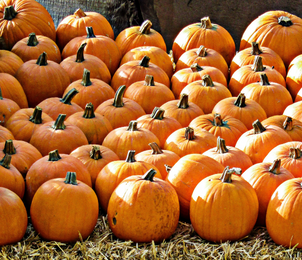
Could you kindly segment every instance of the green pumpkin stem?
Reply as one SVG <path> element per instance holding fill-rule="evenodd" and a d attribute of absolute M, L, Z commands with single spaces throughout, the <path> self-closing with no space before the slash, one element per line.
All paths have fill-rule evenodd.
<path fill-rule="evenodd" d="M 254 55 L 259 55 L 263 53 L 262 50 L 261 50 L 258 42 L 252 42 L 252 46 L 251 44 L 252 48 L 251 55 L 256 56 Z"/>
<path fill-rule="evenodd" d="M 149 34 L 152 26 L 152 22 L 149 20 L 145 20 L 141 25 L 139 31 L 140 33 L 145 34 Z"/>
<path fill-rule="evenodd" d="M 127 156 L 125 160 L 126 162 L 131 163 L 136 162 L 135 157 L 135 152 L 137 151 L 133 150 L 129 150 L 127 154 Z"/>
<path fill-rule="evenodd" d="M 151 75 L 147 75 L 145 76 L 144 85 L 147 86 L 155 86 L 154 81 L 154 77 Z"/>
<path fill-rule="evenodd" d="M 265 70 L 265 66 L 264 68 L 262 61 L 262 57 L 260 56 L 255 56 L 254 61 L 252 67 L 251 67 L 254 72 L 264 71 Z"/>
<path fill-rule="evenodd" d="M 155 107 L 152 112 L 150 117 L 154 119 L 161 120 L 165 119 L 164 118 L 164 116 L 165 110 L 159 107 Z"/>
<path fill-rule="evenodd" d="M 88 38 L 96 38 L 96 36 L 94 34 L 93 28 L 90 26 L 86 26 L 87 39 Z"/>
<path fill-rule="evenodd" d="M 53 129 L 56 130 L 64 130 L 66 127 L 64 123 L 65 117 L 66 119 L 66 114 L 59 114 L 59 115 L 56 120 L 52 126 Z"/>
<path fill-rule="evenodd" d="M 289 153 L 289 157 L 293 159 L 297 159 L 301 158 L 302 151 L 298 148 L 296 147 L 291 147 Z"/>
<path fill-rule="evenodd" d="M 135 120 L 131 120 L 133 121 L 130 121 L 128 126 L 127 131 L 138 131 L 137 125 L 137 121 Z"/>
<path fill-rule="evenodd" d="M 225 140 L 219 136 L 217 138 L 217 142 L 216 153 L 223 154 L 228 152 L 228 150 L 225 143 Z"/>
<path fill-rule="evenodd" d="M 9 154 L 5 154 L 4 156 L 0 161 L 0 165 L 5 168 L 8 169 L 10 169 L 11 159 L 11 155 Z"/>
<path fill-rule="evenodd" d="M 37 38 L 35 33 L 30 33 L 27 41 L 27 46 L 32 47 L 34 47 L 38 45 L 39 43 L 38 39 Z"/>
<path fill-rule="evenodd" d="M 16 154 L 16 148 L 14 147 L 13 140 L 9 139 L 10 140 L 6 140 L 5 143 L 4 148 L 3 150 L 4 154 L 8 154 L 11 155 Z"/>
<path fill-rule="evenodd" d="M 30 116 L 29 121 L 35 124 L 41 124 L 43 120 L 42 119 L 42 108 L 41 108 L 38 106 L 36 106 L 34 110 L 32 115 Z"/>
<path fill-rule="evenodd" d="M 61 102 L 67 105 L 72 105 L 71 102 L 75 95 L 79 93 L 79 91 L 75 88 L 73 88 L 67 92 L 64 96 L 64 97 L 60 99 Z"/>
<path fill-rule="evenodd" d="M 252 123 L 252 125 L 254 130 L 254 134 L 259 134 L 265 131 L 266 131 L 266 129 L 261 123 L 258 119 L 256 120 Z"/>
<path fill-rule="evenodd" d="M 85 60 L 84 57 L 84 49 L 87 44 L 86 42 L 85 42 L 81 44 L 77 51 L 76 58 L 75 62 L 80 63 L 84 61 Z"/>
<path fill-rule="evenodd" d="M 93 145 L 91 150 L 90 153 L 90 158 L 96 160 L 98 160 L 102 158 L 102 155 L 100 150 L 100 146 L 94 145 Z"/>
<path fill-rule="evenodd" d="M 229 166 L 227 166 L 224 170 L 220 179 L 223 182 L 227 183 L 231 183 L 232 181 L 232 174 L 234 174 L 241 175 L 242 173 L 242 172 L 241 168 L 234 168 L 236 167 L 229 169 Z"/>
<path fill-rule="evenodd" d="M 272 164 L 269 168 L 269 172 L 270 172 L 277 175 L 280 174 L 281 160 L 282 159 L 275 159 Z"/>
<path fill-rule="evenodd" d="M 9 5 L 11 6 L 8 6 L 4 8 L 3 17 L 4 20 L 12 20 L 17 16 L 18 12 L 16 12 L 13 5 Z"/>
<path fill-rule="evenodd" d="M 212 78 L 211 79 L 210 75 L 206 74 L 207 75 L 203 75 L 202 78 L 202 86 L 207 87 L 213 87 L 214 85 Z"/>
<path fill-rule="evenodd" d="M 194 129 L 190 127 L 186 127 L 185 132 L 185 139 L 188 140 L 194 140 L 195 138 Z"/>
<path fill-rule="evenodd" d="M 293 23 L 289 17 L 285 16 L 280 16 L 278 19 L 278 24 L 282 25 L 283 26 L 288 27 L 292 25 L 293 25 Z"/>
<path fill-rule="evenodd" d="M 85 107 L 84 113 L 83 114 L 83 118 L 89 119 L 94 118 L 95 118 L 94 109 L 94 107 L 92 103 L 87 103 Z"/>
<path fill-rule="evenodd" d="M 58 149 L 51 151 L 49 153 L 48 161 L 58 161 L 63 158 L 60 157 L 60 155 Z"/>
<path fill-rule="evenodd" d="M 46 66 L 48 65 L 47 60 L 47 54 L 48 53 L 44 52 L 38 57 L 36 64 L 40 66 Z"/>
<path fill-rule="evenodd" d="M 207 56 L 207 52 L 205 46 L 201 45 L 198 49 L 196 53 L 198 57 L 206 57 Z"/>
<path fill-rule="evenodd" d="M 78 185 L 76 177 L 76 173 L 74 172 L 67 172 L 66 177 L 64 182 L 65 184 Z"/>
<path fill-rule="evenodd" d="M 210 19 L 209 17 L 205 17 L 201 19 L 201 28 L 207 29 L 211 29 L 212 28 L 212 24 Z"/>
<path fill-rule="evenodd" d="M 80 8 L 78 9 L 74 12 L 74 14 L 76 17 L 77 18 L 81 18 L 86 16 L 85 12 Z"/>
<path fill-rule="evenodd" d="M 116 92 L 114 97 L 113 106 L 116 107 L 123 107 L 124 105 L 123 100 L 123 96 L 126 89 L 126 85 L 121 85 Z"/>
<path fill-rule="evenodd" d="M 163 152 L 156 142 L 153 142 L 148 144 L 151 148 L 152 150 L 151 154 L 153 155 L 156 154 L 162 154 Z"/>
<path fill-rule="evenodd" d="M 261 73 L 260 76 L 260 82 L 261 86 L 266 86 L 270 85 L 268 78 L 266 73 Z"/>
<path fill-rule="evenodd" d="M 283 129 L 287 131 L 291 131 L 293 128 L 293 121 L 291 117 L 287 116 L 284 122 L 283 123 Z"/>
<path fill-rule="evenodd" d="M 150 58 L 149 57 L 145 55 L 141 60 L 140 59 L 139 65 L 145 67 L 149 67 Z"/>
<path fill-rule="evenodd" d="M 188 98 L 188 94 L 183 93 L 182 95 L 181 93 L 180 99 L 177 105 L 179 107 L 177 108 L 183 109 L 187 109 L 189 106 Z"/>
<path fill-rule="evenodd" d="M 81 84 L 82 85 L 86 87 L 92 85 L 92 83 L 90 77 L 90 71 L 88 69 L 84 68 L 82 79 Z"/>
<path fill-rule="evenodd" d="M 237 97 L 234 103 L 235 106 L 240 107 L 241 107 L 241 108 L 246 106 L 246 102 L 244 101 L 246 101 L 246 97 L 244 93 L 240 93 Z"/>
<path fill-rule="evenodd" d="M 151 181 L 155 181 L 153 179 L 156 174 L 157 173 L 155 169 L 152 168 L 150 169 L 141 177 L 145 180 L 147 180 L 153 182 Z"/>
<path fill-rule="evenodd" d="M 199 65 L 200 64 L 194 63 L 190 66 L 190 69 L 194 72 L 198 72 L 203 70 L 203 68 Z"/>

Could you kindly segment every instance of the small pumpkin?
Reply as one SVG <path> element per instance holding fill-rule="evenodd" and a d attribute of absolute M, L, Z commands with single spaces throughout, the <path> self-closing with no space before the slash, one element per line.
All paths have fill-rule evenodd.
<path fill-rule="evenodd" d="M 4 126 L 5 124 L 13 114 L 19 110 L 20 110 L 20 108 L 18 104 L 14 101 L 10 99 L 6 98 L 3 98 L 2 93 L 1 86 L 0 89 L 0 125 Z"/>

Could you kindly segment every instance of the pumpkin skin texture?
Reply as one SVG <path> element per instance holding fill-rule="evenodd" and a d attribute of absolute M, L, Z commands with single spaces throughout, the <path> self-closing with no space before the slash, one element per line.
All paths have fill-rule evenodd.
<path fill-rule="evenodd" d="M 130 176 L 120 183 L 110 198 L 108 208 L 108 219 L 109 225 L 114 235 L 119 238 L 125 240 L 131 240 L 134 242 L 144 242 L 148 243 L 152 241 L 159 242 L 170 237 L 173 234 L 177 227 L 179 219 L 179 203 L 177 195 L 174 189 L 166 182 L 153 176 L 155 175 L 156 171 L 152 169 L 142 176 Z"/>
<path fill-rule="evenodd" d="M 55 27 L 54 23 L 51 16 L 43 5 L 36 1 L 13 0 L 7 1 L 1 1 L 0 7 L 1 13 L 0 18 L 1 20 L 0 25 L 1 29 L 2 27 L 0 36 L 5 39 L 6 46 L 9 50 L 13 47 L 15 43 L 29 35 L 29 33 L 35 32 L 37 34 L 46 36 L 50 38 L 54 41 L 56 40 Z"/>
<path fill-rule="evenodd" d="M 217 243 L 228 241 L 236 241 L 248 235 L 252 230 L 256 222 L 258 214 L 258 199 L 256 193 L 249 183 L 239 176 L 232 173 L 235 171 L 241 172 L 241 168 L 230 168 L 226 167 L 223 174 L 220 173 L 209 176 L 198 183 L 192 194 L 190 205 L 190 219 L 194 230 L 198 233 L 201 238 Z M 220 211 L 220 215 L 216 213 Z"/>
<path fill-rule="evenodd" d="M 24 62 L 23 61 L 19 56 L 12 52 L 7 50 L 0 50 L 0 72 L 3 73 L 7 73 L 13 76 L 15 76 L 15 75 L 17 71 Z"/>
<path fill-rule="evenodd" d="M 261 163 L 255 164 L 246 170 L 241 176 L 244 179 L 251 184 L 255 191 L 256 191 L 259 203 L 259 210 L 257 222 L 256 224 L 261 226 L 265 226 L 266 214 L 268 204 L 272 195 L 278 186 L 285 181 L 294 177 L 291 172 L 281 166 L 281 159 L 275 159 L 273 163 L 267 163 L 263 162 Z"/>
<path fill-rule="evenodd" d="M 10 190 L 4 187 L 0 187 L 0 228 L 1 226 L 0 233 L 0 245 L 2 246 L 10 244 L 15 244 L 20 241 L 24 236 L 26 232 L 27 228 L 28 221 L 27 212 L 23 202 L 20 197 Z"/>
<path fill-rule="evenodd" d="M 293 59 L 289 65 L 286 77 L 286 82 L 287 88 L 291 94 L 294 101 L 300 101 L 302 100 L 301 95 L 302 94 L 300 90 L 302 86 L 302 76 L 301 69 L 302 59 L 302 55 L 300 54 Z"/>
<path fill-rule="evenodd" d="M 3 98 L 2 93 L 1 86 L 0 88 L 0 114 L 0 125 L 4 126 L 5 124 L 13 114 L 19 110 L 20 110 L 20 108 L 18 104 L 14 101 L 10 99 L 6 98 Z"/>
<path fill-rule="evenodd" d="M 294 178 L 284 182 L 276 189 L 271 198 L 268 205 L 266 219 L 266 224 L 267 230 L 270 236 L 276 244 L 284 246 L 288 248 L 291 247 L 300 248 L 302 247 L 301 226 L 300 222 L 301 210 L 301 186 L 302 178 Z"/>
<path fill-rule="evenodd" d="M 171 184 L 176 191 L 178 195 L 180 204 L 180 213 L 181 219 L 186 221 L 190 221 L 190 202 L 192 193 L 198 183 L 204 178 L 217 173 L 223 171 L 224 167 L 217 161 L 207 156 L 200 154 L 192 154 L 186 155 L 180 158 L 170 170 L 165 180 L 170 184 Z"/>
<path fill-rule="evenodd" d="M 5 142 L 5 141 L 10 139 L 13 140 L 15 139 L 13 135 L 10 130 L 5 127 L 4 127 L 0 125 L 0 142 Z"/>
<path fill-rule="evenodd" d="M 30 214 L 33 225 L 35 229 L 44 240 L 51 240 L 68 243 L 78 241 L 81 239 L 86 239 L 92 232 L 97 222 L 99 211 L 97 196 L 91 187 L 80 181 L 77 181 L 75 172 L 67 172 L 66 178 L 58 178 L 50 180 L 42 184 L 34 196 L 30 209 Z"/>

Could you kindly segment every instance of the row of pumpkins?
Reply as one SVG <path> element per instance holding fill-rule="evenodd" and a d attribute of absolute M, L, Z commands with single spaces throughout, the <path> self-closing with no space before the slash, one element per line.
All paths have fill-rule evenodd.
<path fill-rule="evenodd" d="M 34 227 L 43 239 L 70 242 L 87 238 L 94 229 L 99 215 L 99 205 L 108 215 L 108 224 L 117 238 L 139 242 L 161 241 L 168 238 L 175 232 L 179 219 L 191 222 L 194 229 L 202 238 L 215 242 L 239 240 L 249 234 L 255 225 L 265 225 L 273 240 L 280 245 L 302 247 L 301 228 L 299 222 L 301 203 L 299 198 L 302 182 L 301 173 L 302 125 L 301 109 L 302 101 L 300 65 L 302 49 L 300 38 L 302 19 L 283 11 L 271 11 L 263 14 L 249 25 L 243 35 L 238 54 L 231 36 L 222 26 L 212 23 L 207 16 L 198 23 L 189 25 L 182 29 L 176 37 L 169 56 L 163 37 L 153 29 L 151 21 L 147 20 L 141 25 L 127 28 L 114 39 L 113 31 L 107 20 L 99 13 L 79 10 L 63 19 L 56 30 L 51 17 L 44 7 L 32 0 L 11 0 L 10 5 L 0 4 L 1 49 L 0 54 L 0 97 L 1 117 L 0 134 L 1 213 L 0 245 L 19 242 L 25 234 L 28 223 L 26 206 Z"/>

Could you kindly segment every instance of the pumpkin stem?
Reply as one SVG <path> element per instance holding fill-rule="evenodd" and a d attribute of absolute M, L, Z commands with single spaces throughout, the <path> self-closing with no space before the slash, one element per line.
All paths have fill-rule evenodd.
<path fill-rule="evenodd" d="M 190 127 L 186 127 L 185 132 L 185 139 L 190 140 L 194 140 L 195 138 L 194 129 Z"/>
<path fill-rule="evenodd" d="M 29 121 L 35 124 L 41 124 L 42 122 L 42 108 L 41 108 L 37 106 L 36 106 L 34 110 L 32 115 L 30 116 Z"/>
<path fill-rule="evenodd" d="M 37 38 L 35 33 L 31 33 L 30 32 L 29 37 L 27 41 L 27 46 L 32 47 L 34 47 L 38 45 L 39 43 L 38 39 Z"/>
<path fill-rule="evenodd" d="M 3 100 L 2 91 L 1 86 L 0 89 L 0 100 Z"/>
<path fill-rule="evenodd" d="M 151 26 L 152 28 L 152 22 L 149 20 L 145 20 L 141 25 L 139 31 L 140 33 L 145 34 L 149 34 L 150 32 Z"/>
<path fill-rule="evenodd" d="M 260 56 L 255 56 L 254 61 L 252 67 L 251 67 L 254 72 L 263 71 L 264 71 L 266 67 L 264 67 L 262 61 L 262 57 Z"/>
<path fill-rule="evenodd" d="M 84 68 L 83 76 L 82 78 L 81 85 L 82 85 L 86 87 L 92 85 L 92 83 L 90 77 L 90 71 L 88 69 Z"/>
<path fill-rule="evenodd" d="M 139 65 L 145 67 L 149 67 L 150 56 L 149 58 L 146 54 L 139 63 Z"/>
<path fill-rule="evenodd" d="M 293 24 L 290 18 L 286 16 L 280 16 L 278 19 L 278 24 L 282 25 L 283 26 L 288 27 L 292 25 L 293 25 Z"/>
<path fill-rule="evenodd" d="M 59 154 L 59 153 L 58 149 L 54 150 L 49 152 L 49 156 L 48 161 L 60 161 L 58 160 L 62 159 Z"/>
<path fill-rule="evenodd" d="M 115 95 L 113 103 L 114 108 L 115 107 L 123 107 L 124 105 L 123 100 L 123 96 L 126 89 L 126 85 L 121 85 L 116 92 Z"/>
<path fill-rule="evenodd" d="M 201 45 L 198 49 L 196 53 L 198 55 L 196 56 L 202 57 L 206 57 L 207 56 L 207 52 L 205 46 Z"/>
<path fill-rule="evenodd" d="M 85 12 L 80 8 L 78 9 L 74 12 L 74 14 L 76 17 L 77 18 L 81 18 L 86 16 Z"/>
<path fill-rule="evenodd" d="M 266 129 L 261 123 L 258 119 L 256 120 L 252 123 L 252 125 L 254 130 L 254 134 L 259 134 L 265 131 L 266 131 Z"/>
<path fill-rule="evenodd" d="M 244 93 L 240 93 L 237 97 L 234 103 L 235 106 L 240 107 L 241 107 L 241 108 L 246 106 L 245 99 L 246 101 L 246 97 Z"/>
<path fill-rule="evenodd" d="M 162 154 L 163 152 L 156 142 L 153 142 L 148 144 L 151 148 L 152 150 L 151 154 Z"/>
<path fill-rule="evenodd" d="M 287 131 L 291 131 L 293 128 L 293 122 L 291 117 L 286 117 L 285 121 L 283 123 L 283 129 Z"/>
<path fill-rule="evenodd" d="M 36 64 L 40 66 L 46 66 L 48 65 L 47 60 L 47 54 L 48 53 L 44 52 L 38 57 Z"/>
<path fill-rule="evenodd" d="M 84 113 L 83 114 L 83 118 L 89 119 L 94 118 L 95 118 L 94 109 L 94 107 L 92 103 L 87 103 L 85 107 Z"/>
<path fill-rule="evenodd" d="M 212 124 L 215 126 L 220 126 L 220 127 L 224 125 L 223 121 L 220 114 L 219 113 L 215 113 L 214 116 L 214 120 L 213 118 Z"/>
<path fill-rule="evenodd" d="M 64 97 L 60 99 L 60 103 L 61 102 L 67 105 L 72 105 L 71 102 L 71 101 L 75 95 L 79 93 L 79 91 L 75 88 L 73 88 L 67 92 Z"/>
<path fill-rule="evenodd" d="M 227 153 L 228 151 L 227 146 L 226 148 L 225 140 L 219 136 L 217 138 L 217 145 L 216 152 L 220 154 Z"/>
<path fill-rule="evenodd" d="M 137 125 L 137 121 L 135 120 L 131 120 L 133 121 L 130 121 L 128 126 L 127 131 L 138 131 Z"/>
<path fill-rule="evenodd" d="M 207 75 L 203 75 L 202 78 L 202 86 L 207 87 L 213 87 L 214 85 L 212 78 L 211 79 L 210 75 L 206 74 Z"/>
<path fill-rule="evenodd" d="M 16 12 L 13 5 L 9 5 L 11 6 L 8 6 L 4 8 L 3 19 L 6 20 L 12 20 L 17 16 L 18 12 Z"/>
<path fill-rule="evenodd" d="M 152 112 L 151 114 L 151 118 L 155 119 L 160 120 L 164 119 L 164 114 L 165 110 L 159 107 L 155 107 Z"/>
<path fill-rule="evenodd" d="M 148 180 L 152 182 L 153 181 L 154 181 L 153 179 L 156 174 L 156 170 L 152 168 L 148 170 L 142 177 L 144 180 Z"/>
<path fill-rule="evenodd" d="M 172 166 L 165 164 L 164 165 L 167 173 L 169 174 L 169 173 L 172 168 Z"/>
<path fill-rule="evenodd" d="M 151 75 L 146 75 L 145 77 L 144 86 L 155 86 L 154 81 L 154 77 Z"/>
<path fill-rule="evenodd" d="M 297 159 L 301 158 L 301 153 L 302 153 L 300 149 L 296 147 L 292 147 L 290 148 L 289 157 L 293 159 Z"/>
<path fill-rule="evenodd" d="M 199 64 L 195 63 L 190 66 L 190 67 L 193 72 L 198 72 L 203 70 L 203 69 Z"/>
<path fill-rule="evenodd" d="M 275 159 L 272 164 L 269 168 L 269 171 L 272 173 L 277 175 L 280 174 L 281 160 L 282 159 Z"/>
<path fill-rule="evenodd" d="M 127 156 L 125 160 L 125 162 L 131 163 L 136 162 L 135 157 L 135 152 L 137 151 L 133 150 L 129 150 L 127 154 Z"/>
<path fill-rule="evenodd" d="M 234 173 L 241 176 L 242 172 L 241 168 L 234 168 L 236 167 L 231 168 L 230 170 L 228 165 L 224 170 L 220 179 L 223 182 L 230 183 L 232 182 L 232 178 L 231 178 Z"/>
<path fill-rule="evenodd" d="M 59 115 L 56 120 L 52 126 L 53 129 L 56 130 L 64 130 L 66 127 L 64 123 L 65 117 L 66 119 L 66 114 L 59 114 Z"/>
<path fill-rule="evenodd" d="M 76 58 L 75 62 L 80 63 L 84 61 L 85 60 L 84 57 L 84 49 L 87 44 L 86 42 L 85 42 L 81 44 L 77 51 Z"/>
<path fill-rule="evenodd" d="M 182 93 L 179 101 L 177 105 L 179 107 L 177 108 L 186 109 L 189 107 L 188 98 L 188 94 L 183 93 L 183 95 Z"/>
<path fill-rule="evenodd" d="M 207 29 L 211 29 L 212 28 L 212 24 L 210 19 L 209 17 L 205 17 L 201 19 L 201 28 Z"/>
<path fill-rule="evenodd" d="M 96 36 L 94 34 L 93 28 L 90 26 L 86 26 L 87 39 L 88 38 L 96 38 Z"/>
<path fill-rule="evenodd" d="M 252 48 L 251 55 L 259 55 L 263 53 L 262 50 L 261 50 L 258 42 L 252 42 Z"/>
<path fill-rule="evenodd" d="M 16 148 L 14 147 L 13 140 L 9 139 L 10 140 L 6 140 L 5 143 L 4 148 L 3 150 L 4 154 L 8 154 L 11 155 L 16 154 Z"/>
<path fill-rule="evenodd" d="M 102 155 L 100 150 L 100 146 L 93 145 L 91 150 L 90 153 L 90 158 L 96 160 L 98 160 L 102 158 Z"/>
<path fill-rule="evenodd" d="M 260 82 L 261 86 L 265 86 L 270 85 L 268 78 L 266 73 L 261 73 L 260 75 L 260 79 L 261 81 Z"/>
<path fill-rule="evenodd" d="M 66 177 L 64 183 L 68 184 L 77 185 L 78 185 L 76 177 L 76 173 L 74 172 L 67 172 Z"/>
<path fill-rule="evenodd" d="M 11 155 L 9 154 L 5 154 L 4 156 L 0 161 L 0 165 L 5 168 L 8 169 L 10 169 L 11 157 Z"/>

